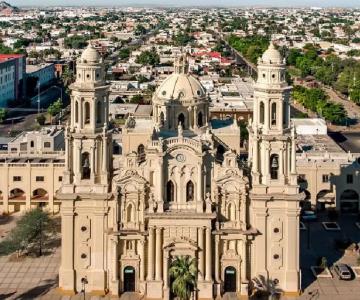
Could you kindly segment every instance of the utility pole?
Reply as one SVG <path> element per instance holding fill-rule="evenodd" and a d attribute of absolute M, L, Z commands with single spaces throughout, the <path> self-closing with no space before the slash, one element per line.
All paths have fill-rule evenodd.
<path fill-rule="evenodd" d="M 38 93 L 38 101 L 37 99 L 38 105 L 38 114 L 40 114 L 40 83 L 39 78 L 37 83 Z"/>

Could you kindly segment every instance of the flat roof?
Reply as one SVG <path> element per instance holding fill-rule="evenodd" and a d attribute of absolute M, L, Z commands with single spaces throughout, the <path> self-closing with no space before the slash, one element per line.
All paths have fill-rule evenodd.
<path fill-rule="evenodd" d="M 344 151 L 330 136 L 326 135 L 319 135 L 313 134 L 315 135 L 298 135 L 297 140 L 297 144 L 298 150 L 302 151 L 303 152 L 344 152 Z"/>

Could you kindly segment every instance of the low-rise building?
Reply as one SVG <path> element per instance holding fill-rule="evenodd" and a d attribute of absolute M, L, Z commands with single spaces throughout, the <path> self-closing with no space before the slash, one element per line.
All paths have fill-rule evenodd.
<path fill-rule="evenodd" d="M 51 83 L 55 78 L 55 65 L 52 63 L 42 63 L 44 64 L 30 65 L 26 65 L 26 72 L 28 77 L 34 77 L 38 78 L 38 83 L 39 81 L 40 86 L 45 86 Z"/>
<path fill-rule="evenodd" d="M 18 135 L 13 140 L 9 142 L 8 147 L 8 151 L 14 153 L 14 152 L 31 153 L 40 153 L 58 151 L 65 151 L 64 134 L 64 130 L 55 126 L 53 127 L 45 127 L 38 131 L 31 131 L 27 132 L 25 131 Z"/>
<path fill-rule="evenodd" d="M 24 82 L 25 67 L 26 63 L 25 60 L 25 56 L 21 54 L 0 54 L 0 107 L 6 107 L 9 100 L 14 100 L 19 99 L 23 96 L 25 80 Z"/>

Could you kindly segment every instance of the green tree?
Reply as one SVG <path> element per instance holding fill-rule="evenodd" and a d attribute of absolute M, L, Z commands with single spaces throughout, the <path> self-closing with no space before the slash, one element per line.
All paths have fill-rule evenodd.
<path fill-rule="evenodd" d="M 121 50 L 120 48 L 118 55 L 119 53 L 119 58 L 122 60 L 124 60 L 128 58 L 129 58 L 130 54 L 130 49 L 128 48 L 122 48 Z"/>
<path fill-rule="evenodd" d="M 169 271 L 170 277 L 173 279 L 171 288 L 173 293 L 181 300 L 189 300 L 191 296 L 191 292 L 195 289 L 196 283 L 196 279 L 197 271 L 195 261 L 195 259 L 188 256 L 177 256 L 171 264 Z"/>
<path fill-rule="evenodd" d="M 7 110 L 4 108 L 0 108 L 0 123 L 4 122 L 5 118 L 6 120 L 7 114 Z"/>
<path fill-rule="evenodd" d="M 138 63 L 144 65 L 150 65 L 154 66 L 160 63 L 160 58 L 155 49 L 154 47 L 151 52 L 147 50 L 142 52 L 136 59 L 136 63 Z"/>
<path fill-rule="evenodd" d="M 61 78 L 63 82 L 64 87 L 66 88 L 72 83 L 75 81 L 75 76 L 73 71 L 67 66 L 63 69 L 65 70 L 62 72 Z"/>
<path fill-rule="evenodd" d="M 59 113 L 60 113 L 60 112 L 62 108 L 63 103 L 62 103 L 61 99 L 59 99 L 57 100 L 48 107 L 47 111 L 51 117 L 53 117 Z"/>
<path fill-rule="evenodd" d="M 39 208 L 27 212 L 18 220 L 15 228 L 11 230 L 7 237 L 0 244 L 0 255 L 7 255 L 16 251 L 19 256 L 25 251 L 29 253 L 35 252 L 40 256 L 42 255 L 44 243 L 47 239 L 55 233 L 55 227 L 53 219 L 51 219 L 48 213 L 43 211 Z"/>
<path fill-rule="evenodd" d="M 46 118 L 44 115 L 45 114 L 41 114 L 37 116 L 36 119 L 37 123 L 42 126 L 45 124 Z"/>
<path fill-rule="evenodd" d="M 139 94 L 132 96 L 131 100 L 130 98 L 130 103 L 141 104 L 143 101 L 143 96 Z"/>
<path fill-rule="evenodd" d="M 137 35 L 137 36 L 146 34 L 147 30 L 146 29 L 142 24 L 138 24 L 135 29 L 135 35 Z"/>

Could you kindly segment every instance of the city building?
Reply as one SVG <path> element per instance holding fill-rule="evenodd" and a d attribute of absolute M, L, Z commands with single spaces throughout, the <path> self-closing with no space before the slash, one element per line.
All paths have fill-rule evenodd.
<path fill-rule="evenodd" d="M 52 63 L 41 63 L 43 64 L 27 65 L 26 66 L 26 76 L 29 77 L 33 77 L 38 78 L 38 81 L 41 87 L 45 86 L 51 83 L 55 78 L 55 65 Z"/>
<path fill-rule="evenodd" d="M 24 79 L 26 60 L 24 55 L 20 54 L 0 54 L 0 107 L 7 107 L 8 101 L 20 99 L 24 92 L 24 87 L 25 83 Z"/>
<path fill-rule="evenodd" d="M 196 78 L 188 74 L 186 57 L 182 56 L 175 61 L 175 72 L 160 85 L 153 97 L 153 114 L 151 118 L 129 117 L 122 132 L 122 155 L 112 155 L 112 134 L 108 131 L 109 87 L 104 80 L 104 68 L 102 60 L 96 50 L 90 46 L 84 51 L 77 65 L 76 82 L 72 85 L 71 122 L 66 132 L 66 147 L 65 170 L 62 185 L 55 197 L 61 201 L 62 233 L 62 259 L 59 275 L 59 286 L 64 291 L 81 291 L 83 282 L 87 282 L 86 291 L 107 292 L 116 295 L 125 292 L 139 292 L 151 299 L 170 299 L 169 267 L 172 260 L 179 255 L 188 255 L 197 261 L 197 284 L 196 299 L 212 299 L 226 292 L 235 292 L 241 295 L 248 295 L 249 282 L 258 276 L 273 281 L 284 293 L 297 294 L 300 288 L 299 255 L 299 203 L 303 196 L 297 184 L 295 142 L 295 129 L 290 127 L 289 102 L 290 89 L 285 80 L 285 65 L 278 51 L 271 45 L 259 62 L 259 77 L 255 85 L 254 119 L 250 125 L 250 169 L 239 161 L 240 151 L 240 130 L 235 120 L 210 120 L 208 97 L 204 88 Z"/>
<path fill-rule="evenodd" d="M 44 127 L 39 131 L 25 131 L 20 134 L 13 139 L 8 143 L 8 148 L 9 152 L 36 153 L 41 153 L 59 151 L 64 151 L 65 146 L 64 141 L 64 130 L 55 126 L 51 127 Z"/>

